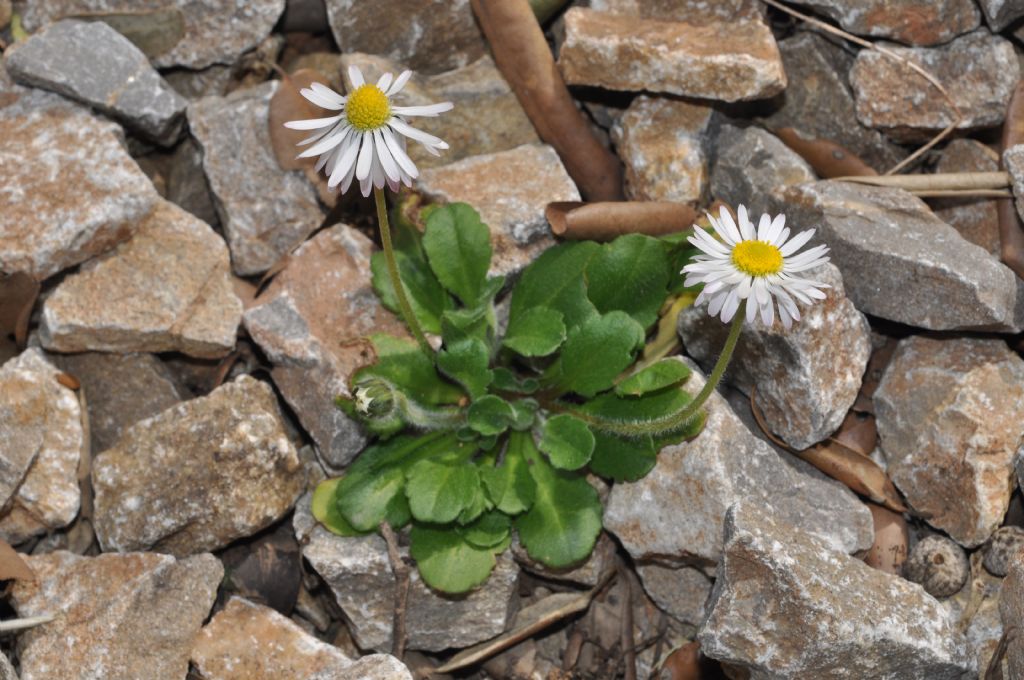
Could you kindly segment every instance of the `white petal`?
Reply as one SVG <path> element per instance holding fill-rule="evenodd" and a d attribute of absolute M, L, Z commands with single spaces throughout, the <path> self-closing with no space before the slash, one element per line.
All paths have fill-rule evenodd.
<path fill-rule="evenodd" d="M 328 126 L 341 119 L 343 113 L 330 117 L 292 121 L 284 123 L 284 127 L 295 130 L 310 130 L 323 128 Z"/>
<path fill-rule="evenodd" d="M 806 243 L 814 234 L 816 230 L 812 228 L 799 233 L 791 240 L 780 248 L 781 254 L 785 257 L 794 253 Z"/>
<path fill-rule="evenodd" d="M 717 316 L 728 297 L 728 292 L 722 292 L 711 299 L 708 308 L 708 313 L 712 316 Z"/>
<path fill-rule="evenodd" d="M 332 99 L 325 96 L 311 89 L 305 88 L 299 91 L 301 95 L 311 102 L 322 108 L 333 110 L 340 110 L 344 107 L 344 103 L 337 103 Z"/>
<path fill-rule="evenodd" d="M 366 132 L 361 133 L 361 146 L 356 167 L 356 178 L 362 181 L 369 177 L 372 165 L 373 155 L 373 147 L 372 136 Z"/>
<path fill-rule="evenodd" d="M 406 70 L 401 73 L 385 94 L 390 97 L 396 94 L 402 90 L 412 75 L 412 70 Z"/>
<path fill-rule="evenodd" d="M 734 245 L 739 243 L 742 239 L 738 228 L 727 208 L 723 205 L 720 210 L 720 223 L 722 228 L 719 232 L 727 242 Z"/>
<path fill-rule="evenodd" d="M 346 140 L 346 145 L 340 156 L 330 177 L 328 183 L 329 188 L 336 186 L 348 175 L 354 175 L 356 157 L 360 147 L 360 135 L 356 135 Z M 342 192 L 347 191 L 347 185 L 342 188 Z"/>
<path fill-rule="evenodd" d="M 366 84 L 365 83 L 363 76 L 359 68 L 354 65 L 350 65 L 348 69 L 349 79 L 354 89 Z"/>
<path fill-rule="evenodd" d="M 391 84 L 393 78 L 393 74 L 389 72 L 385 72 L 379 79 L 376 84 L 377 88 L 386 93 Z"/>
<path fill-rule="evenodd" d="M 312 90 L 321 96 L 337 104 L 345 104 L 346 98 L 332 89 L 318 82 L 314 82 L 309 86 Z"/>
<path fill-rule="evenodd" d="M 781 233 L 786 221 L 785 214 L 780 213 L 773 219 L 767 235 L 766 240 L 774 245 L 778 246 L 780 244 L 776 240 Z"/>
<path fill-rule="evenodd" d="M 739 229 L 744 240 L 756 240 L 756 235 L 753 224 L 749 220 L 747 211 L 745 206 L 741 204 L 737 209 Z"/>
<path fill-rule="evenodd" d="M 757 230 L 757 239 L 763 241 L 767 241 L 768 232 L 771 225 L 771 217 L 765 212 L 760 218 Z"/>
<path fill-rule="evenodd" d="M 385 176 L 389 179 L 396 182 L 400 180 L 401 176 L 398 165 L 395 162 L 379 130 L 375 131 L 373 135 L 377 158 L 379 158 Z"/>
<path fill-rule="evenodd" d="M 429 147 L 436 147 L 444 149 L 448 148 L 448 145 L 440 139 L 425 132 L 415 129 L 397 117 L 393 117 L 388 124 L 397 132 L 409 138 L 420 142 Z"/>
<path fill-rule="evenodd" d="M 353 128 L 350 126 L 346 126 L 336 133 L 325 138 L 321 141 L 307 149 L 298 155 L 298 158 L 306 158 L 319 155 L 333 148 L 343 141 Z"/>
<path fill-rule="evenodd" d="M 745 319 L 746 323 L 751 324 L 754 322 L 756 316 L 757 310 L 757 305 L 753 304 L 751 300 L 748 300 L 746 305 L 745 314 Z"/>
<path fill-rule="evenodd" d="M 412 178 L 418 177 L 418 170 L 413 162 L 406 153 L 394 135 L 390 128 L 386 126 L 380 130 L 386 143 L 394 159 L 402 169 L 406 173 Z"/>
<path fill-rule="evenodd" d="M 445 112 L 452 110 L 454 105 L 450 102 L 445 102 L 436 104 L 415 106 L 396 106 L 391 109 L 397 114 L 405 116 L 421 116 L 432 117 Z"/>
<path fill-rule="evenodd" d="M 723 322 L 727 322 L 731 321 L 737 310 L 739 305 L 739 298 L 734 288 L 729 294 L 722 309 L 721 318 Z"/>
<path fill-rule="evenodd" d="M 761 319 L 766 328 L 772 326 L 774 319 L 774 307 L 769 296 L 769 302 L 760 307 Z"/>

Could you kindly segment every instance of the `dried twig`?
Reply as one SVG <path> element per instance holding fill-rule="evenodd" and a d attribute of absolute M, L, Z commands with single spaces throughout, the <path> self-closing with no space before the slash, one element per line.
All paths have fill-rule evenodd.
<path fill-rule="evenodd" d="M 896 174 L 909 165 L 952 133 L 965 118 L 949 92 L 937 79 L 922 67 L 889 49 L 858 37 L 820 20 L 792 9 L 775 0 L 761 0 L 766 4 L 828 32 L 868 49 L 873 50 L 903 63 L 909 68 L 920 75 L 939 91 L 947 101 L 956 119 L 927 143 L 885 173 L 887 175 Z"/>
<path fill-rule="evenodd" d="M 567 239 L 607 241 L 625 233 L 637 233 L 656 236 L 683 231 L 691 227 L 699 214 L 693 207 L 684 203 L 645 201 L 621 201 L 588 203 L 574 202 L 552 202 L 545 207 L 545 215 L 554 234 Z"/>
<path fill-rule="evenodd" d="M 409 569 L 399 553 L 397 537 L 389 524 L 384 520 L 379 526 L 380 532 L 386 542 L 390 563 L 395 579 L 395 589 L 392 643 L 392 655 L 400 660 L 403 658 L 406 638 L 406 621 L 408 597 L 410 582 L 410 574 Z"/>
<path fill-rule="evenodd" d="M 955 191 L 961 192 L 976 191 L 1004 191 L 1012 185 L 1008 172 L 997 171 L 995 172 L 976 172 L 913 174 L 882 176 L 847 176 L 833 178 L 833 181 L 840 181 L 880 186 L 901 188 L 912 192 Z"/>
<path fill-rule="evenodd" d="M 51 622 L 57 617 L 53 614 L 38 615 L 38 616 L 0 621 L 0 632 L 9 632 L 22 630 Z"/>

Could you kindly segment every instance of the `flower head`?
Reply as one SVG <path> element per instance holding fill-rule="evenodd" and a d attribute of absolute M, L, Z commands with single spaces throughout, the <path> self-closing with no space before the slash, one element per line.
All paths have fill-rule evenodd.
<path fill-rule="evenodd" d="M 316 171 L 324 169 L 328 177 L 328 187 L 332 189 L 340 184 L 343 194 L 355 180 L 359 180 L 362 195 L 369 195 L 371 187 L 382 188 L 386 183 L 396 191 L 400 182 L 410 186 L 419 171 L 406 152 L 406 137 L 419 142 L 432 154 L 437 155 L 449 146 L 441 139 L 410 126 L 404 119 L 417 116 L 434 116 L 454 108 L 450 102 L 418 106 L 395 106 L 391 98 L 402 90 L 412 75 L 412 71 L 405 71 L 394 80 L 392 73 L 386 73 L 374 84 L 365 82 L 361 72 L 356 66 L 349 66 L 349 77 L 354 89 L 345 97 L 318 82 L 300 91 L 303 96 L 316 105 L 339 113 L 330 117 L 286 122 L 285 127 L 298 130 L 318 130 L 299 145 L 313 145 L 299 154 L 300 158 L 319 156 Z"/>
<path fill-rule="evenodd" d="M 777 303 L 779 316 L 785 328 L 790 328 L 794 320 L 799 320 L 800 314 L 794 298 L 806 304 L 812 304 L 814 299 L 825 299 L 825 294 L 819 289 L 828 288 L 827 284 L 804 278 L 798 274 L 828 262 L 826 245 L 818 245 L 802 253 L 796 253 L 815 233 L 814 229 L 803 231 L 789 240 L 790 231 L 785 225 L 785 215 L 779 214 L 773 219 L 767 214 L 762 215 L 756 228 L 749 219 L 746 208 L 740 204 L 738 211 L 738 225 L 724 205 L 718 219 L 708 214 L 709 221 L 721 238 L 721 243 L 701 227 L 688 240 L 701 251 L 681 272 L 687 274 L 685 285 L 705 284 L 695 303 L 697 306 L 708 300 L 708 312 L 713 316 L 721 315 L 722 322 L 731 321 L 742 300 L 747 300 L 746 321 L 751 324 L 758 315 L 766 327 L 774 323 L 774 310 Z"/>

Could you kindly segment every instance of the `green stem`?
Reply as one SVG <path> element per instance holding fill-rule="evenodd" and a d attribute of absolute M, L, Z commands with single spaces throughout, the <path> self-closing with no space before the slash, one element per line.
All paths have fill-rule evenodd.
<path fill-rule="evenodd" d="M 401 315 L 405 323 L 412 333 L 426 355 L 433 361 L 433 350 L 416 318 L 401 279 L 391 239 L 390 225 L 386 207 L 385 198 L 383 189 L 374 187 L 374 193 L 382 245 L 389 276 L 397 298 Z"/>
<path fill-rule="evenodd" d="M 698 395 L 682 409 L 674 414 L 646 422 L 633 422 L 613 421 L 574 411 L 569 411 L 595 428 L 609 433 L 627 436 L 660 435 L 681 429 L 687 425 L 712 394 L 720 382 L 731 360 L 742 329 L 745 309 L 745 301 L 741 301 L 731 324 L 729 333 L 722 351 L 712 371 Z"/>

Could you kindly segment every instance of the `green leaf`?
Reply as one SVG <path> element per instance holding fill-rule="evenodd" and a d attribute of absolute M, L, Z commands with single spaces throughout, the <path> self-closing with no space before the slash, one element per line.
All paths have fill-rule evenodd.
<path fill-rule="evenodd" d="M 523 394 L 530 394 L 539 389 L 539 382 L 534 378 L 527 378 L 522 380 L 512 371 L 507 368 L 499 366 L 493 369 L 493 388 L 498 390 Z"/>
<path fill-rule="evenodd" d="M 406 471 L 406 480 L 405 491 L 413 517 L 422 522 L 445 523 L 454 521 L 462 511 L 474 502 L 474 496 L 480 485 L 479 477 L 475 466 L 464 460 L 438 460 L 426 459 L 416 463 Z"/>
<path fill-rule="evenodd" d="M 669 261 L 664 244 L 657 239 L 639 234 L 630 234 L 619 237 L 602 247 L 600 252 L 588 263 L 586 271 L 587 295 L 600 313 L 604 314 L 614 310 L 628 312 L 645 330 L 657 320 L 658 312 L 668 294 L 667 288 L 671 277 Z"/>
<path fill-rule="evenodd" d="M 488 368 L 490 358 L 488 348 L 482 340 L 475 338 L 468 338 L 456 342 L 437 353 L 437 364 L 439 369 L 450 378 L 465 387 L 471 398 L 476 399 L 484 394 L 493 377 L 493 373 Z"/>
<path fill-rule="evenodd" d="M 509 536 L 511 528 L 511 520 L 507 515 L 499 511 L 490 511 L 483 514 L 472 523 L 457 530 L 466 541 L 477 548 L 493 548 L 499 545 Z"/>
<path fill-rule="evenodd" d="M 482 472 L 481 477 L 488 495 L 498 510 L 509 515 L 515 515 L 525 511 L 533 504 L 536 493 L 536 485 L 530 473 L 523 449 L 528 440 L 532 446 L 532 441 L 527 434 L 525 438 L 517 437 L 510 438 L 505 457 L 501 465 Z"/>
<path fill-rule="evenodd" d="M 620 426 L 640 425 L 657 427 L 660 423 L 667 423 L 674 415 L 679 413 L 693 398 L 681 389 L 667 389 L 637 397 L 621 397 L 611 392 L 599 396 L 578 407 L 579 417 L 587 422 L 595 433 L 603 431 L 609 434 L 616 434 L 609 430 L 602 430 L 601 420 Z M 654 437 L 654 445 L 659 448 L 665 441 L 674 441 L 695 436 L 703 426 L 703 417 L 696 417 L 684 427 L 677 427 Z"/>
<path fill-rule="evenodd" d="M 536 419 L 536 415 L 539 405 L 537 401 L 533 399 L 526 398 L 511 402 L 514 413 L 514 419 L 511 425 L 513 429 L 522 431 L 531 429 Z"/>
<path fill-rule="evenodd" d="M 412 528 L 410 534 L 410 554 L 416 561 L 421 576 L 426 584 L 438 590 L 453 594 L 464 593 L 481 584 L 487 579 L 496 564 L 495 553 L 489 548 L 482 549 L 472 546 L 456 531 L 450 528 L 435 528 L 416 524 Z"/>
<path fill-rule="evenodd" d="M 341 536 L 358 536 L 368 532 L 357 531 L 339 512 L 335 501 L 336 489 L 342 478 L 334 478 L 321 481 L 314 491 L 311 503 L 311 509 L 313 516 L 331 532 Z"/>
<path fill-rule="evenodd" d="M 515 412 L 509 403 L 497 396 L 488 394 L 476 400 L 470 404 L 467 415 L 467 422 L 469 426 L 482 435 L 496 435 L 506 430 L 515 420 Z"/>
<path fill-rule="evenodd" d="M 400 275 L 416 319 L 426 331 L 433 333 L 441 333 L 441 317 L 444 312 L 454 307 L 453 301 L 424 261 L 420 262 L 401 251 L 396 251 L 395 256 Z M 371 257 L 372 284 L 383 305 L 392 312 L 400 314 L 398 299 L 386 266 L 386 260 L 383 252 L 375 252 Z"/>
<path fill-rule="evenodd" d="M 514 336 L 518 334 L 518 325 L 527 311 L 539 307 L 546 307 L 561 313 L 567 330 L 573 328 L 598 312 L 587 296 L 583 273 L 589 261 L 600 251 L 601 245 L 590 241 L 579 241 L 555 246 L 545 251 L 530 265 L 523 272 L 512 294 L 507 335 Z"/>
<path fill-rule="evenodd" d="M 611 387 L 615 378 L 633 363 L 636 350 L 642 345 L 644 338 L 643 328 L 629 315 L 621 311 L 613 311 L 601 316 L 593 317 L 570 332 L 558 359 L 552 370 L 557 387 L 564 391 L 570 391 L 589 397 Z"/>
<path fill-rule="evenodd" d="M 474 490 L 472 498 L 458 515 L 457 522 L 463 525 L 468 524 L 480 517 L 482 513 L 488 510 L 488 501 L 482 485 L 478 485 Z M 477 467 L 478 476 L 480 471 Z"/>
<path fill-rule="evenodd" d="M 378 358 L 377 363 L 362 369 L 356 375 L 356 381 L 367 375 L 375 375 L 385 378 L 417 402 L 433 405 L 450 404 L 458 403 L 464 394 L 458 387 L 442 379 L 438 374 L 430 360 L 414 341 L 382 334 L 378 334 L 370 337 Z"/>
<path fill-rule="evenodd" d="M 530 472 L 537 486 L 535 501 L 528 511 L 514 521 L 521 541 L 531 558 L 550 567 L 561 568 L 581 562 L 589 556 L 602 529 L 602 507 L 597 493 L 583 476 L 556 471 L 539 455 L 528 434 L 512 433 L 511 438 L 523 438 L 530 442 L 524 449 L 530 465 Z"/>
<path fill-rule="evenodd" d="M 652 392 L 681 383 L 688 378 L 691 372 L 687 365 L 681 361 L 670 358 L 664 358 L 646 367 L 628 378 L 615 387 L 615 393 L 620 396 L 637 396 Z"/>
<path fill-rule="evenodd" d="M 518 321 L 504 337 L 503 344 L 523 356 L 534 357 L 546 356 L 556 351 L 566 337 L 566 329 L 561 312 L 545 307 L 536 307 L 525 311 L 519 317 Z"/>
<path fill-rule="evenodd" d="M 627 481 L 635 481 L 645 476 L 655 466 L 657 459 L 657 450 L 650 435 L 627 439 L 595 430 L 595 446 L 589 469 L 598 475 L 618 482 Z"/>
<path fill-rule="evenodd" d="M 552 417 L 545 422 L 539 446 L 540 450 L 547 454 L 553 466 L 566 470 L 576 470 L 587 464 L 594 450 L 595 442 L 594 435 L 584 422 L 573 416 L 566 414 L 561 414 Z"/>
<path fill-rule="evenodd" d="M 479 214 L 469 204 L 455 203 L 437 208 L 428 214 L 423 239 L 423 245 L 432 269 L 441 283 L 467 306 L 472 306 L 482 295 L 492 254 L 489 228 L 481 222 Z"/>

